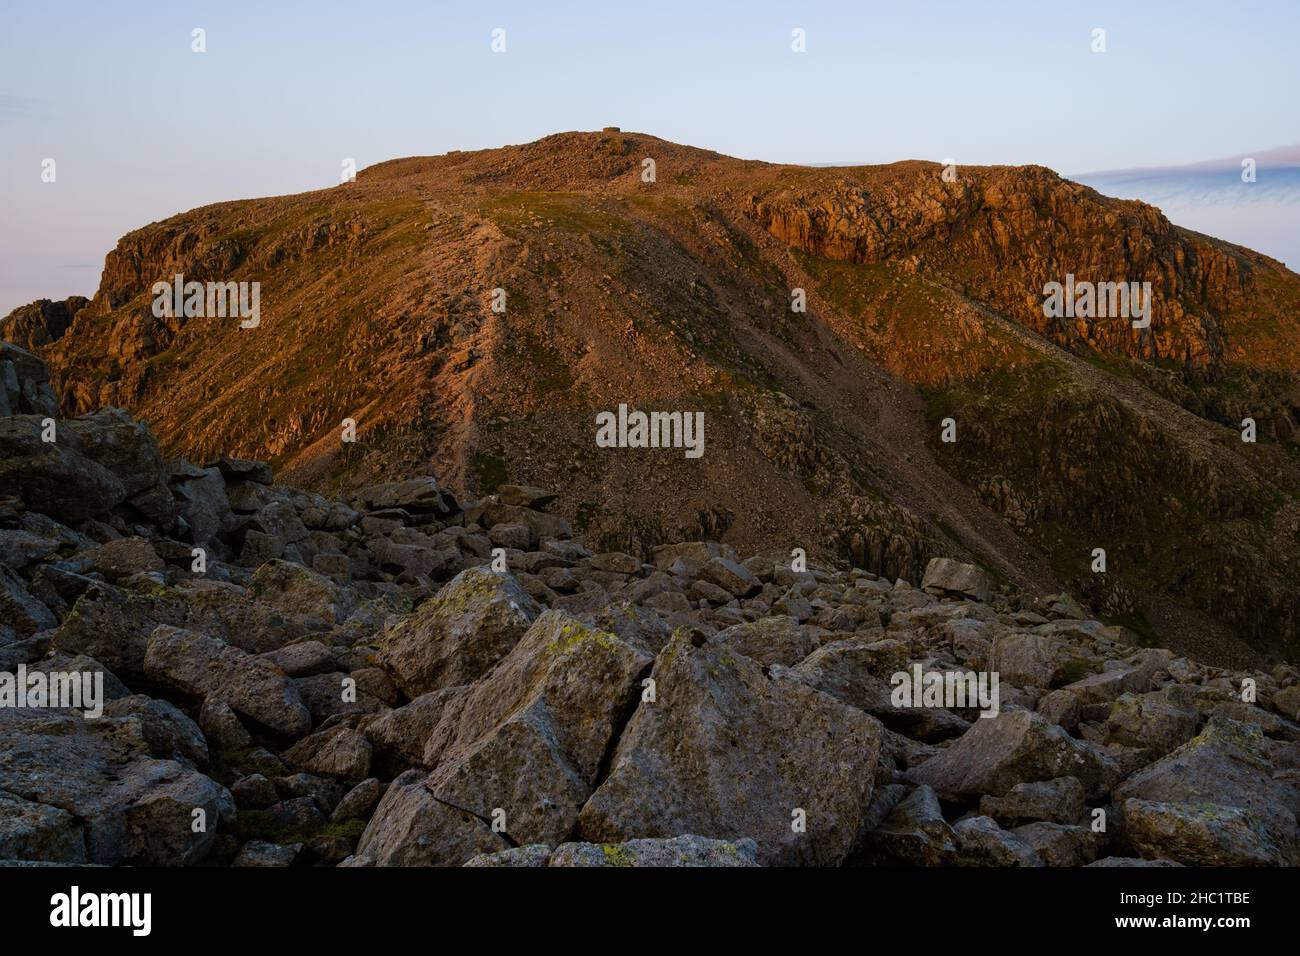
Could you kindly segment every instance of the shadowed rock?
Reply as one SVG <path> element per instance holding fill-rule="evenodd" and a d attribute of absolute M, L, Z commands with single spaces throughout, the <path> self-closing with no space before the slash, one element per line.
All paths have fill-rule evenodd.
<path fill-rule="evenodd" d="M 1296 813 L 1300 808 L 1300 797 L 1295 788 L 1272 778 L 1262 733 L 1257 727 L 1214 716 L 1199 735 L 1122 783 L 1113 793 L 1117 804 L 1126 815 L 1131 800 L 1143 812 L 1142 839 L 1148 853 L 1182 861 L 1197 856 L 1265 853 L 1269 844 L 1274 848 L 1270 862 L 1298 862 Z M 1156 811 L 1145 804 L 1174 804 L 1174 809 Z M 1248 832 L 1260 832 L 1267 841 L 1249 839 Z"/>
<path fill-rule="evenodd" d="M 1064 730 L 1031 711 L 1002 712 L 995 718 L 977 720 L 965 734 L 937 756 L 909 772 L 911 779 L 931 786 L 944 799 L 961 800 L 989 794 L 1002 795 L 1020 782 L 1048 780 L 1069 775 L 1078 779 L 1091 797 L 1104 794 L 1118 777 L 1118 768 L 1112 759 L 1101 750 L 1069 736 Z"/>
<path fill-rule="evenodd" d="M 183 695 L 200 700 L 215 694 L 238 713 L 277 733 L 291 737 L 302 736 L 311 727 L 311 717 L 288 678 L 275 666 L 211 636 L 162 625 L 150 635 L 144 661 L 144 671 L 149 678 Z"/>
<path fill-rule="evenodd" d="M 437 800 L 424 785 L 425 773 L 409 770 L 392 782 L 359 840 L 356 863 L 384 866 L 447 866 L 460 865 L 477 855 L 494 853 L 509 848 L 507 842 L 478 817 Z"/>

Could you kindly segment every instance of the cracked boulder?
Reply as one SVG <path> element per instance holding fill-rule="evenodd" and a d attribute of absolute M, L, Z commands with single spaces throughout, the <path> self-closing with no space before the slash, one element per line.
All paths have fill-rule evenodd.
<path fill-rule="evenodd" d="M 937 797 L 931 788 L 923 785 L 915 788 L 899 802 L 879 826 L 865 833 L 860 847 L 854 856 L 854 863 L 879 866 L 899 865 L 918 866 L 938 866 L 954 862 L 958 846 L 953 830 L 946 822 Z"/>
<path fill-rule="evenodd" d="M 974 565 L 962 563 L 949 558 L 935 557 L 930 560 L 925 570 L 921 586 L 922 590 L 938 595 L 950 595 L 962 597 L 981 602 L 987 602 L 989 594 L 989 584 L 986 575 Z"/>
<path fill-rule="evenodd" d="M 654 664 L 655 700 L 641 702 L 624 732 L 613 755 L 609 775 L 582 809 L 578 833 L 585 841 L 618 842 L 639 837 L 669 837 L 686 833 L 727 840 L 754 838 L 759 862 L 766 864 L 838 865 L 849 854 L 870 801 L 883 731 L 875 719 L 813 689 L 784 668 L 768 668 L 682 629 L 662 651 Z"/>
<path fill-rule="evenodd" d="M 749 597 L 762 589 L 762 582 L 745 566 L 724 557 L 712 557 L 704 564 L 699 573 L 700 579 L 721 589 L 731 596 L 738 597 Z"/>
<path fill-rule="evenodd" d="M 378 866 L 458 866 L 478 855 L 495 853 L 509 848 L 507 841 L 492 830 L 487 822 L 466 811 L 452 807 L 434 797 L 425 786 L 425 773 L 414 770 L 404 773 L 391 783 L 359 839 L 354 865 L 363 864 Z"/>
<path fill-rule="evenodd" d="M 426 785 L 439 800 L 486 818 L 504 816 L 505 831 L 515 842 L 560 844 L 572 831 L 580 810 L 594 788 L 599 771 L 615 737 L 642 694 L 641 678 L 650 670 L 651 658 L 611 633 L 596 629 L 560 611 L 544 612 L 493 672 L 445 709 L 425 748 L 424 763 L 433 768 Z"/>

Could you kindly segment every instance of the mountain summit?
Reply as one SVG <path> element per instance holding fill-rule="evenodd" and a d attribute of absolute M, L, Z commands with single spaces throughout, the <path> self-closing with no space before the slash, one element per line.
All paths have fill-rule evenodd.
<path fill-rule="evenodd" d="M 220 454 L 270 460 L 286 481 L 335 492 L 434 469 L 454 491 L 480 495 L 504 483 L 555 488 L 557 510 L 597 547 L 645 556 L 661 542 L 718 537 L 742 549 L 830 551 L 873 573 L 918 582 L 931 558 L 955 554 L 984 566 L 996 580 L 1045 592 L 1067 589 L 1140 637 L 1216 663 L 1298 656 L 1300 517 L 1296 424 L 1300 419 L 1300 277 L 1267 256 L 1172 225 L 1154 206 L 1109 198 L 1040 167 L 947 167 L 915 160 L 877 167 L 811 168 L 739 160 L 636 132 L 562 133 L 526 145 L 383 162 L 334 189 L 203 207 L 128 233 L 109 254 L 94 298 L 30 304 L 0 321 L 0 336 L 45 358 L 66 416 L 118 405 L 149 423 L 166 453 L 200 459 Z M 703 419 L 702 451 L 596 442 L 598 416 L 621 409 Z M 160 308 L 155 283 L 258 285 L 258 323 Z M 1128 284 L 1149 288 L 1149 326 L 1092 307 Z M 1069 317 L 1045 314 L 1045 287 L 1100 290 Z"/>

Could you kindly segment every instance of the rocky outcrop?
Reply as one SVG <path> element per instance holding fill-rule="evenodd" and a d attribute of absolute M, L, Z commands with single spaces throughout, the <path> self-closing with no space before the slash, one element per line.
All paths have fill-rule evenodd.
<path fill-rule="evenodd" d="M 71 325 L 77 313 L 88 304 L 89 300 L 81 296 L 74 296 L 62 301 L 40 300 L 14 310 L 0 324 L 0 339 L 27 350 L 33 350 L 50 344 L 59 340 Z"/>
<path fill-rule="evenodd" d="M 847 176 L 806 188 L 751 196 L 749 213 L 774 236 L 790 246 L 834 260 L 866 264 L 889 260 L 910 262 L 915 271 L 964 285 L 964 264 L 995 259 L 999 269 L 968 289 L 985 304 L 1065 344 L 1083 342 L 1100 349 L 1146 358 L 1174 358 L 1207 365 L 1222 361 L 1224 330 L 1217 313 L 1241 307 L 1254 293 L 1256 269 L 1268 268 L 1266 259 L 1220 246 L 1177 229 L 1154 208 L 1137 203 L 1118 203 L 1041 167 L 963 169 L 955 181 L 947 182 L 933 165 L 915 163 L 889 179 L 866 185 Z M 1147 334 L 1138 334 L 1122 322 L 1050 322 L 1041 311 L 1043 284 L 1063 281 L 1068 271 L 1083 281 L 1148 281 L 1153 284 L 1160 323 Z M 1086 260 L 1077 246 L 1087 241 Z"/>

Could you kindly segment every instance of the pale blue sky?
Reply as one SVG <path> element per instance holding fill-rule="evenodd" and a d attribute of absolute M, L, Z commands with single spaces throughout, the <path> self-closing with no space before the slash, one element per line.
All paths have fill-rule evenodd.
<path fill-rule="evenodd" d="M 212 201 L 294 192 L 335 184 L 343 156 L 363 166 L 390 158 L 525 142 L 555 131 L 617 125 L 747 158 L 812 163 L 954 158 L 960 163 L 1041 163 L 1064 173 L 1201 160 L 1300 141 L 1299 2 L 902 2 L 784 3 L 762 2 L 445 3 L 433 2 L 75 2 L 3 0 L 0 32 L 0 313 L 34 298 L 93 292 L 106 251 L 129 229 Z M 807 54 L 789 51 L 793 27 L 807 30 Z M 507 54 L 490 52 L 492 28 L 507 30 Z M 207 30 L 207 53 L 191 53 L 192 28 Z M 44 157 L 57 159 L 57 183 L 40 182 Z M 1091 30 L 1106 29 L 1107 53 L 1090 52 Z"/>

